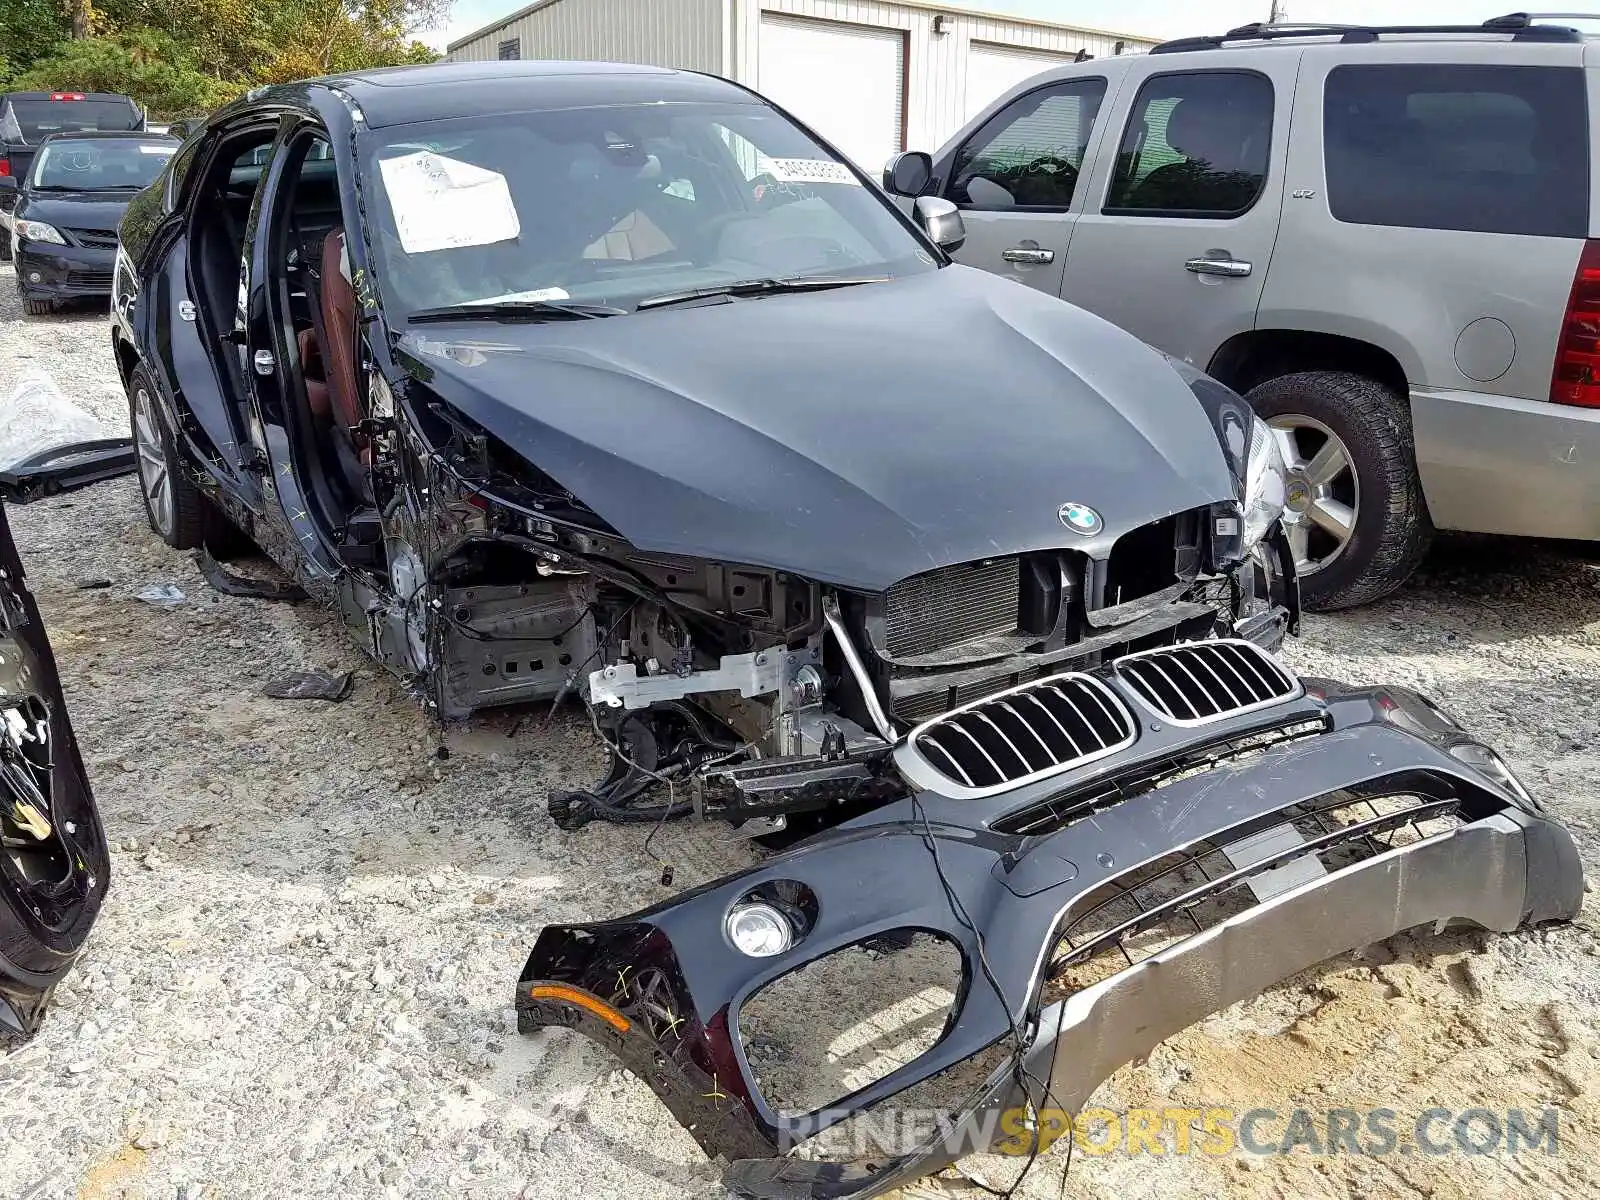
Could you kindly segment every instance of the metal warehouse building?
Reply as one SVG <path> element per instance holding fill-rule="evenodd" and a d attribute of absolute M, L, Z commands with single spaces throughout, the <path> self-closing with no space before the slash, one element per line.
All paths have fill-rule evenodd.
<path fill-rule="evenodd" d="M 1085 54 L 1096 57 L 1147 51 L 1155 40 L 1077 28 L 911 0 L 539 0 L 449 45 L 448 58 L 459 61 L 525 58 L 604 60 L 677 67 L 720 74 L 749 85 L 799 116 L 859 163 L 874 170 L 893 152 L 904 148 L 935 149 L 995 97 L 1014 84 L 1050 66 Z"/>

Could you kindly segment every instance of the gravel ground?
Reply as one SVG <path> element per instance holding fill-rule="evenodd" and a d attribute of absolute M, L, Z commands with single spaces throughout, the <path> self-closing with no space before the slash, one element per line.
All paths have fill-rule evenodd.
<path fill-rule="evenodd" d="M 0 1197 L 498 1196 L 670 1198 L 717 1195 L 716 1172 L 645 1088 L 575 1036 L 517 1037 L 509 1004 L 513 980 L 540 925 L 619 914 L 665 895 L 639 832 L 598 826 L 567 836 L 544 813 L 549 788 L 587 784 L 602 764 L 582 719 L 487 717 L 441 737 L 389 677 L 368 666 L 333 617 L 315 608 L 215 596 L 187 557 L 164 548 L 147 529 L 130 480 L 11 512 L 14 532 L 52 636 L 72 714 L 114 851 L 112 891 L 86 952 L 37 1040 L 0 1061 Z M 1600 950 L 1592 901 L 1574 926 L 1504 937 L 1473 934 L 1402 937 L 1308 974 L 1185 1032 L 1103 1086 L 1096 1104 L 1290 1109 L 1383 1105 L 1411 1115 L 1431 1106 L 1561 1108 L 1561 1154 L 1373 1158 L 1227 1155 L 1073 1157 L 1059 1148 L 1036 1165 L 1019 1194 L 1036 1197 L 1578 1196 L 1600 1191 L 1594 1148 L 1600 1141 Z M 1522 543 L 1444 542 L 1415 583 L 1390 600 L 1354 614 L 1312 620 L 1289 656 L 1306 672 L 1421 687 L 1504 750 L 1527 783 L 1573 826 L 1590 873 L 1600 872 L 1600 569 L 1584 559 Z M 84 406 L 119 420 L 124 410 L 99 312 L 22 319 L 7 267 L 0 275 L 0 398 L 30 366 L 42 366 Z M 656 840 L 686 887 L 751 861 L 719 828 L 679 825 Z M 275 674 L 302 667 L 357 671 L 354 695 L 338 706 L 267 700 L 260 689 Z M 160 610 L 132 599 L 147 583 L 176 583 L 188 603 Z M 1002 1185 L 1018 1164 L 988 1157 L 966 1165 Z M 963 1194 L 967 1185 L 947 1175 L 907 1194 Z"/>

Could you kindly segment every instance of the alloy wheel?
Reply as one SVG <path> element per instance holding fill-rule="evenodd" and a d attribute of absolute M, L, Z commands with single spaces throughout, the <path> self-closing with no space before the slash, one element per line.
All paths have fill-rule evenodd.
<path fill-rule="evenodd" d="M 134 397 L 134 431 L 139 474 L 147 509 L 158 532 L 164 536 L 171 536 L 174 520 L 174 501 L 170 468 L 151 396 L 146 388 L 140 387 Z"/>
<path fill-rule="evenodd" d="M 1268 419 L 1280 445 L 1286 465 L 1286 504 L 1283 523 L 1299 576 L 1305 577 L 1329 566 L 1346 550 L 1354 534 L 1359 511 L 1360 487 L 1350 450 L 1333 430 L 1313 417 L 1287 413 Z"/>

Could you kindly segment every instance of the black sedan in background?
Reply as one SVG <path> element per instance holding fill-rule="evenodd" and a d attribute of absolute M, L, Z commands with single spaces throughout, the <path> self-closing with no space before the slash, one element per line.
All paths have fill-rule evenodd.
<path fill-rule="evenodd" d="M 50 135 L 40 145 L 10 220 L 17 286 L 28 314 L 44 314 L 59 300 L 110 295 L 117 242 L 117 228 L 131 198 L 156 178 L 180 143 L 172 138 L 140 132 L 120 133 L 98 132 Z"/>

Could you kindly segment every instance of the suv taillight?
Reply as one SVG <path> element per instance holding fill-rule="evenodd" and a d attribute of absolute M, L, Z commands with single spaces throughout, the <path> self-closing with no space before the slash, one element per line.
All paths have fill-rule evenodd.
<path fill-rule="evenodd" d="M 1551 384 L 1550 400 L 1560 404 L 1600 408 L 1600 240 L 1587 240 L 1584 245 L 1576 271 L 1559 338 Z"/>
<path fill-rule="evenodd" d="M 8 156 L 0 155 L 0 177 L 10 177 L 11 173 L 11 167 Z"/>

